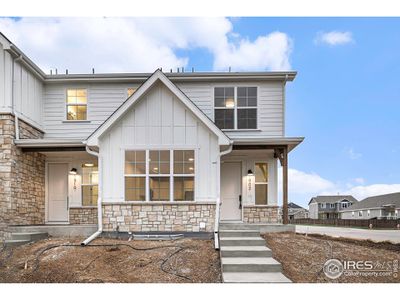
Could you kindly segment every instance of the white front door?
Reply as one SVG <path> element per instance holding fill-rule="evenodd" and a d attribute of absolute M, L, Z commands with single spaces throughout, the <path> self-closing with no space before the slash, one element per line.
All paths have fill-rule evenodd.
<path fill-rule="evenodd" d="M 65 163 L 49 163 L 48 166 L 48 199 L 48 222 L 68 222 L 68 169 L 69 165 Z"/>
<path fill-rule="evenodd" d="M 241 189 L 241 162 L 225 162 L 221 164 L 221 220 L 241 220 L 241 209 L 240 205 Z"/>

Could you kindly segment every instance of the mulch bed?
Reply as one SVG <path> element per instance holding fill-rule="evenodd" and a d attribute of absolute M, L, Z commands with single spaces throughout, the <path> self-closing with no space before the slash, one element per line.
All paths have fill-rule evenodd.
<path fill-rule="evenodd" d="M 387 282 L 396 283 L 400 283 L 400 268 L 397 272 L 397 277 L 392 275 L 379 277 L 371 276 L 347 276 L 343 275 L 337 279 L 330 279 L 323 273 L 323 266 L 327 260 L 333 258 L 343 261 L 353 260 L 354 261 L 371 261 L 374 263 L 384 263 L 389 261 L 392 263 L 397 260 L 398 267 L 400 267 L 400 244 L 382 243 L 377 243 L 370 241 L 355 240 L 314 235 L 304 235 L 292 233 L 271 233 L 263 235 L 266 240 L 267 245 L 273 252 L 274 258 L 281 262 L 283 269 L 283 273 L 294 282 L 309 283 L 326 283 L 330 282 L 343 283 L 382 283 Z"/>
<path fill-rule="evenodd" d="M 29 283 L 43 282 L 48 283 L 72 283 L 76 282 L 85 283 L 111 282 L 134 283 L 210 283 L 221 282 L 221 276 L 219 252 L 213 249 L 213 241 L 207 240 L 184 239 L 172 241 L 127 241 L 104 238 L 98 239 L 92 242 L 90 247 L 72 246 L 57 247 L 61 245 L 79 245 L 80 239 L 53 238 L 18 247 L 13 250 L 3 249 L 0 253 L 0 282 Z M 109 246 L 93 246 L 105 244 Z M 149 250 L 137 250 L 150 248 Z"/>

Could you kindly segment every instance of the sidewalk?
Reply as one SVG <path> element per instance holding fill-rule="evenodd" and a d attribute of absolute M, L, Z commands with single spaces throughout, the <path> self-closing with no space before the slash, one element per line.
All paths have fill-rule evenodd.
<path fill-rule="evenodd" d="M 334 237 L 339 237 L 357 239 L 366 240 L 368 239 L 377 242 L 389 241 L 393 243 L 400 243 L 400 230 L 378 230 L 360 229 L 341 227 L 313 226 L 301 225 L 296 225 L 296 233 L 302 233 L 317 234 L 326 235 Z"/>

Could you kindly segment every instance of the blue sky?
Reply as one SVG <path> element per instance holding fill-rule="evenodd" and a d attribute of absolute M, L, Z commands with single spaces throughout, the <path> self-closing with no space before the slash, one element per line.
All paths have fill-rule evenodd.
<path fill-rule="evenodd" d="M 57 67 L 60 71 L 67 68 L 72 72 L 90 72 L 92 66 L 99 72 L 128 71 L 151 71 L 160 66 L 169 69 L 184 66 L 187 70 L 194 66 L 197 71 L 226 70 L 230 66 L 235 70 L 277 70 L 290 68 L 299 72 L 294 82 L 287 85 L 286 121 L 286 136 L 305 136 L 305 140 L 290 156 L 290 199 L 304 206 L 312 195 L 334 193 L 351 193 L 360 199 L 376 194 L 400 191 L 400 75 L 400 18 L 264 18 L 253 18 L 173 19 L 169 18 L 155 19 L 62 19 L 46 18 L 0 19 L 0 30 L 19 46 L 27 55 L 47 72 Z"/>

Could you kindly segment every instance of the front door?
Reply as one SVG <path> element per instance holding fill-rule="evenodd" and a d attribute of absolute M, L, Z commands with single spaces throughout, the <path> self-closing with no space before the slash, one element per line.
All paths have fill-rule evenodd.
<path fill-rule="evenodd" d="M 241 195 L 241 162 L 225 162 L 221 164 L 221 220 L 241 220 L 241 205 L 240 201 Z"/>
<path fill-rule="evenodd" d="M 64 163 L 49 163 L 48 166 L 48 216 L 48 222 L 68 222 L 68 164 Z"/>

